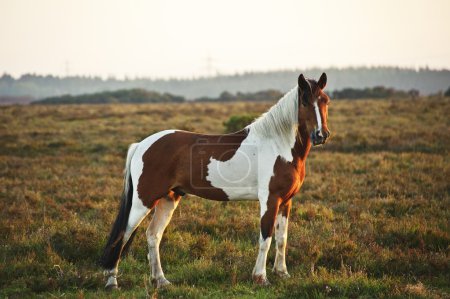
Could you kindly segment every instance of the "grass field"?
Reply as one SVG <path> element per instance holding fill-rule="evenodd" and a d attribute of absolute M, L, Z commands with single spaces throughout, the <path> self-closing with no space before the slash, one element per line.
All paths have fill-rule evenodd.
<path fill-rule="evenodd" d="M 162 129 L 175 128 L 210 133 L 224 132 L 223 122 L 232 115 L 246 112 L 259 113 L 267 109 L 269 104 L 234 103 L 230 104 L 177 104 L 37 106 L 0 106 L 0 297 L 20 298 L 27 297 L 136 297 L 181 298 L 188 297 L 229 298 L 314 298 L 331 297 L 354 298 L 402 297 L 419 298 L 450 298 L 450 157 L 450 99 L 333 101 L 330 107 L 329 126 L 334 135 L 329 144 L 312 150 L 308 159 L 305 183 L 294 200 L 289 229 L 287 263 L 291 279 L 280 280 L 270 271 L 274 258 L 274 247 L 269 251 L 268 276 L 273 285 L 263 288 L 252 285 L 251 272 L 256 258 L 259 229 L 258 204 L 254 202 L 223 203 L 209 201 L 190 196 L 183 198 L 161 242 L 162 262 L 166 277 L 175 284 L 167 289 L 155 290 L 149 284 L 149 271 L 144 234 L 148 219 L 140 227 L 130 253 L 120 265 L 119 291 L 112 294 L 104 292 L 104 278 L 97 262 L 117 211 L 122 185 L 122 170 L 128 145 Z"/>

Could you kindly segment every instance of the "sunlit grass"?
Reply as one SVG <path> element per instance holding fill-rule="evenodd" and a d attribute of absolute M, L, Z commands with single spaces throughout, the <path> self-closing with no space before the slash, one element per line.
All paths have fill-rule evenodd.
<path fill-rule="evenodd" d="M 175 284 L 166 290 L 155 291 L 148 283 L 149 275 L 144 234 L 148 219 L 141 226 L 128 257 L 121 263 L 120 290 L 115 297 L 142 297 L 154 295 L 165 297 L 319 298 L 324 297 L 448 297 L 450 276 L 449 253 L 450 239 L 449 222 L 450 132 L 449 128 L 450 103 L 449 99 L 422 99 L 418 100 L 388 100 L 334 101 L 330 107 L 329 125 L 334 135 L 330 143 L 311 152 L 307 165 L 307 176 L 301 191 L 294 201 L 289 230 L 287 262 L 292 278 L 286 281 L 278 279 L 270 271 L 274 258 L 274 248 L 269 252 L 268 274 L 272 284 L 269 288 L 255 287 L 251 281 L 251 273 L 257 253 L 258 227 L 258 205 L 254 202 L 225 203 L 208 201 L 190 196 L 183 199 L 161 243 L 162 262 L 167 278 Z M 122 171 L 127 145 L 161 129 L 176 128 L 208 133 L 224 132 L 223 124 L 232 114 L 261 113 L 269 107 L 270 103 L 192 104 L 178 104 L 43 106 L 0 106 L 0 297 L 51 296 L 107 297 L 111 295 L 103 292 L 104 280 L 97 262 L 118 207 L 122 184 Z"/>

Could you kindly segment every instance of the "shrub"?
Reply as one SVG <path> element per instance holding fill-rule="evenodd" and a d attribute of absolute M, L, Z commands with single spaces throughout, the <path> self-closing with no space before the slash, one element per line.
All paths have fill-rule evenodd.
<path fill-rule="evenodd" d="M 238 131 L 242 129 L 251 123 L 257 116 L 252 114 L 245 114 L 243 115 L 235 115 L 231 116 L 228 120 L 224 122 L 225 130 L 225 132 L 230 133 Z"/>
<path fill-rule="evenodd" d="M 446 97 L 450 97 L 450 87 L 445 91 L 444 96 Z"/>

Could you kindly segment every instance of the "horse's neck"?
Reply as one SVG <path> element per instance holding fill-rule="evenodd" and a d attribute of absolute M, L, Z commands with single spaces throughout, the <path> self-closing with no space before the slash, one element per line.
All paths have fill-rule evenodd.
<path fill-rule="evenodd" d="M 294 146 L 293 152 L 294 160 L 297 160 L 297 162 L 304 162 L 306 159 L 308 155 L 311 148 L 311 144 L 310 137 L 307 131 L 306 126 L 302 125 L 298 125 L 298 133 Z"/>

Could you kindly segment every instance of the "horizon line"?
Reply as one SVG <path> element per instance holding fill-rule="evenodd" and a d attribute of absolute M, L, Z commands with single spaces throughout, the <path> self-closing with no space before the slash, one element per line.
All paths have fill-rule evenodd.
<path fill-rule="evenodd" d="M 450 68 L 444 67 L 440 68 L 436 67 L 431 67 L 427 65 L 414 67 L 412 66 L 388 65 L 356 65 L 350 66 L 326 66 L 328 67 L 313 66 L 302 68 L 298 67 L 292 68 L 281 68 L 262 70 L 250 70 L 230 72 L 221 72 L 217 71 L 216 74 L 210 75 L 201 74 L 203 75 L 179 76 L 165 76 L 157 77 L 149 75 L 130 75 L 126 74 L 122 75 L 116 74 L 101 75 L 97 74 L 61 74 L 30 72 L 21 73 L 20 75 L 13 75 L 7 71 L 3 71 L 0 77 L 9 76 L 17 80 L 18 80 L 27 75 L 46 77 L 53 77 L 62 79 L 71 78 L 99 78 L 103 80 L 115 80 L 119 81 L 134 80 L 150 80 L 154 81 L 161 80 L 167 81 L 172 80 L 192 80 L 211 79 L 219 77 L 226 77 L 241 76 L 251 74 L 263 74 L 279 72 L 293 72 L 298 71 L 303 72 L 321 70 L 336 70 L 359 69 L 376 69 L 389 68 L 405 70 L 412 70 L 417 72 L 422 70 L 437 71 L 450 71 Z"/>

